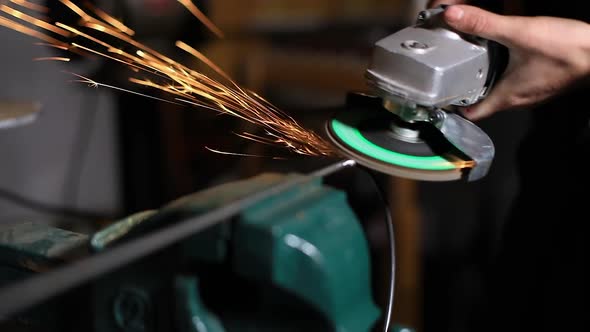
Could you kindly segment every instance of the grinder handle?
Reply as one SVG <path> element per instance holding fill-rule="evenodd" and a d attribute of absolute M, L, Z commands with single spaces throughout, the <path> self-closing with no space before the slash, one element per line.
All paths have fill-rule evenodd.
<path fill-rule="evenodd" d="M 490 68 L 486 83 L 487 88 L 486 96 L 507 68 L 509 61 L 509 51 L 507 47 L 495 41 L 489 40 L 488 52 L 490 56 Z M 487 11 L 498 13 L 504 12 L 505 3 L 504 1 L 490 0 L 476 0 L 471 2 L 471 4 Z"/>
<path fill-rule="evenodd" d="M 509 61 L 509 51 L 507 47 L 497 42 L 489 40 L 488 43 L 488 51 L 490 62 L 490 66 L 487 77 L 486 81 L 486 85 L 487 89 L 485 93 L 484 97 L 486 97 L 500 78 L 505 71 L 508 65 Z"/>
<path fill-rule="evenodd" d="M 490 66 L 486 82 L 487 90 L 484 97 L 488 95 L 490 91 L 505 71 L 509 62 L 509 51 L 507 47 L 495 41 L 488 40 L 488 50 L 490 61 Z M 489 0 L 475 0 L 469 2 L 474 6 L 478 7 L 487 11 L 497 13 L 502 13 L 505 9 L 505 1 Z M 441 5 L 445 8 L 449 5 Z"/>
<path fill-rule="evenodd" d="M 505 71 L 509 62 L 509 49 L 505 46 L 493 40 L 487 40 L 477 36 L 469 36 L 486 42 L 489 56 L 489 69 L 485 84 L 486 90 L 484 94 L 481 98 L 485 98 Z M 479 1 L 473 1 L 472 4 L 485 10 L 493 12 L 499 12 L 503 11 L 503 2 L 491 0 L 481 0 Z M 442 3 L 439 7 L 434 9 L 434 13 L 439 13 L 447 9 L 450 6 Z M 422 21 L 431 15 L 426 15 L 427 11 L 423 11 L 424 14 L 420 14 L 418 20 Z"/>

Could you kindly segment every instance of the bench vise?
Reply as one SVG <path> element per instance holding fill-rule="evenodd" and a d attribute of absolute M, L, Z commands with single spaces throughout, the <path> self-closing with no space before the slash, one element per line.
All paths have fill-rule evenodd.
<path fill-rule="evenodd" d="M 239 213 L 163 250 L 158 251 L 10 317 L 4 317 L 0 326 L 19 327 L 18 331 L 87 331 L 106 332 L 119 331 L 138 332 L 161 331 L 214 332 L 310 331 L 367 332 L 374 330 L 382 314 L 374 299 L 371 277 L 371 258 L 363 227 L 349 204 L 346 192 L 326 185 L 321 177 L 313 181 L 298 184 L 243 209 Z M 271 187 L 298 178 L 302 175 L 268 173 L 244 180 L 232 182 L 183 197 L 159 209 L 137 213 L 88 235 L 34 223 L 22 223 L 0 227 L 0 287 L 9 285 L 94 255 L 99 255 L 147 234 L 155 234 L 186 218 L 201 215 Z M 397 325 L 395 331 L 411 331 Z"/>

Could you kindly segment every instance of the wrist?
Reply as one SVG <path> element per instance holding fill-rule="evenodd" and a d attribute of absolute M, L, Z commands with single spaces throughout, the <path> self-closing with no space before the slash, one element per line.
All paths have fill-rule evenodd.
<path fill-rule="evenodd" d="M 585 38 L 583 39 L 585 42 L 583 46 L 583 50 L 585 62 L 585 67 L 583 73 L 583 79 L 587 82 L 590 78 L 590 38 Z M 590 24 L 586 23 L 584 23 L 585 27 L 585 31 L 584 31 L 583 35 L 588 36 L 590 36 Z"/>
<path fill-rule="evenodd" d="M 590 24 L 583 22 L 576 21 L 575 29 L 570 29 L 571 34 L 568 39 L 567 45 L 569 46 L 563 49 L 562 58 L 569 62 L 571 73 L 574 79 L 585 82 L 590 78 L 590 37 Z M 566 52 L 568 48 L 571 52 Z"/>
<path fill-rule="evenodd" d="M 590 41 L 588 41 L 584 46 L 584 50 L 583 55 L 585 59 L 584 66 L 582 70 L 582 74 L 579 80 L 579 82 L 578 86 L 582 88 L 582 89 L 586 89 L 590 88 Z M 590 24 L 587 24 L 587 32 L 586 32 L 590 37 Z"/>
<path fill-rule="evenodd" d="M 579 80 L 578 80 L 580 84 L 576 84 L 580 87 L 586 88 L 590 87 L 590 38 L 584 38 L 582 45 L 581 43 L 582 50 L 580 58 L 582 59 Z M 584 30 L 582 34 L 586 36 L 590 36 L 590 24 L 584 22 Z"/>

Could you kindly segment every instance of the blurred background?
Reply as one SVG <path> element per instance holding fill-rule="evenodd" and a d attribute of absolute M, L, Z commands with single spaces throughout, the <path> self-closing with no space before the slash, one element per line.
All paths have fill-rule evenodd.
<path fill-rule="evenodd" d="M 0 131 L 0 222 L 42 220 L 89 232 L 109 221 L 138 211 L 156 208 L 180 196 L 221 183 L 269 171 L 310 171 L 326 162 L 312 157 L 292 157 L 286 160 L 229 156 L 211 153 L 205 147 L 228 151 L 261 155 L 273 155 L 282 152 L 238 138 L 231 133 L 255 129 L 241 121 L 204 110 L 184 108 L 104 88 L 94 89 L 71 81 L 68 71 L 114 82 L 120 87 L 138 89 L 128 84 L 117 65 L 104 61 L 77 59 L 69 63 L 37 62 L 33 58 L 53 55 L 52 51 L 34 44 L 34 40 L 2 27 L 0 31 L 0 103 L 16 100 L 39 103 L 43 112 L 34 124 Z M 137 39 L 197 70 L 205 70 L 202 65 L 180 53 L 173 45 L 179 38 L 198 48 L 242 85 L 257 92 L 308 127 L 320 130 L 330 110 L 343 105 L 347 92 L 365 90 L 364 73 L 373 42 L 413 22 L 427 1 L 391 0 L 211 0 L 194 2 L 226 33 L 223 39 L 216 38 L 174 0 L 104 0 L 93 2 L 137 31 Z M 422 331 L 475 331 L 479 324 L 485 324 L 480 315 L 485 309 L 485 286 L 486 262 L 495 251 L 496 240 L 517 188 L 515 152 L 529 120 L 525 112 L 507 112 L 479 123 L 496 144 L 497 156 L 490 174 L 478 183 L 428 183 L 385 177 L 397 232 L 398 260 L 397 293 L 394 320 Z M 367 181 L 352 176 L 341 180 L 351 182 L 350 197 L 363 213 L 375 255 L 377 295 L 381 302 L 385 294 L 387 252 L 382 228 L 370 226 L 383 218 Z M 517 10 L 519 1 L 505 1 L 509 10 Z M 48 7 L 58 10 L 58 1 L 45 1 Z M 140 91 L 157 96 L 155 91 Z"/>

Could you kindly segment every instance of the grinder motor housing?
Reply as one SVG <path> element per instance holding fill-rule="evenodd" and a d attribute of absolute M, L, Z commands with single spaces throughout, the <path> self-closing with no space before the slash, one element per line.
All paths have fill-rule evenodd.
<path fill-rule="evenodd" d="M 369 84 L 373 85 L 382 97 L 410 106 L 420 106 L 430 108 L 440 108 L 450 105 L 465 106 L 473 104 L 485 97 L 503 69 L 499 53 L 501 46 L 495 42 L 455 31 L 444 22 L 442 16 L 445 6 L 434 9 L 426 10 L 420 13 L 416 24 L 401 30 L 377 42 L 375 46 L 371 63 L 366 73 Z"/>

